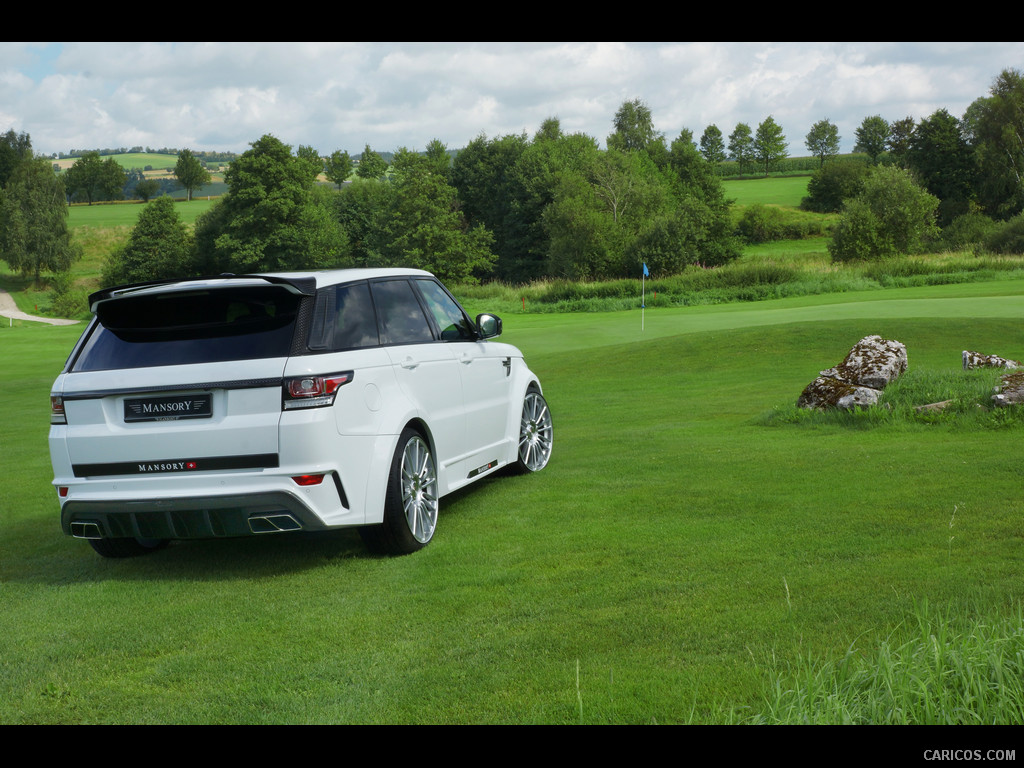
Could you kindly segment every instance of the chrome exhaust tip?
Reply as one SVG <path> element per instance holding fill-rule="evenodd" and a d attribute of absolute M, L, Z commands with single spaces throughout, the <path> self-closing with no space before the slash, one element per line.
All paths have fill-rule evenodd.
<path fill-rule="evenodd" d="M 250 517 L 248 521 L 250 529 L 253 534 L 283 532 L 302 530 L 301 524 L 291 514 L 271 514 L 269 515 L 259 515 Z"/>
<path fill-rule="evenodd" d="M 94 522 L 72 522 L 70 525 L 71 535 L 76 538 L 94 540 L 103 539 L 102 531 L 98 523 Z"/>

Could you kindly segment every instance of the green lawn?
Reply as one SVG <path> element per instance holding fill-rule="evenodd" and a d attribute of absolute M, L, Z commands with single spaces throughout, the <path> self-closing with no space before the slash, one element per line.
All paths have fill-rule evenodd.
<path fill-rule="evenodd" d="M 804 297 L 767 302 L 647 311 L 642 333 L 639 312 L 507 316 L 505 340 L 519 345 L 540 377 L 555 418 L 555 451 L 549 468 L 535 477 L 496 477 L 444 501 L 436 539 L 422 553 L 394 560 L 367 556 L 354 532 L 178 543 L 150 557 L 117 562 L 99 559 L 86 544 L 61 536 L 46 447 L 48 389 L 79 330 L 30 326 L 0 329 L 0 351 L 19 364 L 0 370 L 9 472 L 0 492 L 6 534 L 0 544 L 0 723 L 640 723 L 725 722 L 762 712 L 776 679 L 784 670 L 841 661 L 850 649 L 868 658 L 919 636 L 917 607 L 923 599 L 961 621 L 1018 622 L 1022 549 L 1020 430 L 909 424 L 853 428 L 836 424 L 773 424 L 765 415 L 792 403 L 805 385 L 865 334 L 878 333 L 907 343 L 912 370 L 955 371 L 964 349 L 1024 357 L 1024 282 L 1007 281 Z"/>
<path fill-rule="evenodd" d="M 742 207 L 758 203 L 766 205 L 776 205 L 788 207 L 798 207 L 803 197 L 807 196 L 807 185 L 811 176 L 798 176 L 794 177 L 774 177 L 734 180 L 723 180 L 723 186 L 726 197 L 735 200 L 737 205 Z"/>
<path fill-rule="evenodd" d="M 78 227 L 105 228 L 123 226 L 134 226 L 145 204 L 139 202 L 123 203 L 100 203 L 92 205 L 75 204 L 69 207 L 68 227 L 73 230 Z M 198 197 L 189 202 L 178 202 L 175 207 L 181 220 L 188 224 L 194 224 L 196 218 L 212 206 L 213 201 Z"/>

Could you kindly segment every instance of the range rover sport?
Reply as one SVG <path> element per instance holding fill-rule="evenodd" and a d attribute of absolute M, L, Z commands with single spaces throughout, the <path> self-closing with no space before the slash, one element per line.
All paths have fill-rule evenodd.
<path fill-rule="evenodd" d="M 172 539 L 212 538 L 358 526 L 366 544 L 375 551 L 404 555 L 424 547 L 435 534 L 440 497 L 505 467 L 535 473 L 547 465 L 553 445 L 552 420 L 538 380 L 515 347 L 494 340 L 503 330 L 499 317 L 481 313 L 474 321 L 431 273 L 416 270 L 366 269 L 160 281 L 102 290 L 89 297 L 93 317 L 52 387 L 49 444 L 64 533 L 87 540 L 104 557 L 125 557 L 156 549 Z"/>

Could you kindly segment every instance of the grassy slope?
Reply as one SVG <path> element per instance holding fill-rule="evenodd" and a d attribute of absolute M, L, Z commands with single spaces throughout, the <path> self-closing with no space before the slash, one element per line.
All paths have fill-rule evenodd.
<path fill-rule="evenodd" d="M 723 186 L 726 197 L 735 201 L 736 205 L 743 207 L 757 203 L 796 208 L 807 194 L 807 186 L 810 176 L 798 176 L 796 177 L 774 177 L 723 181 Z"/>
<path fill-rule="evenodd" d="M 121 202 L 123 203 L 86 205 L 77 204 L 69 207 L 68 226 L 72 230 L 83 227 L 99 228 L 120 227 L 131 227 L 135 225 L 139 215 L 144 208 L 144 204 L 139 202 Z M 180 202 L 176 204 L 175 209 L 182 221 L 188 224 L 194 224 L 196 218 L 212 206 L 213 201 L 198 198 L 188 202 Z"/>
<path fill-rule="evenodd" d="M 962 613 L 999 614 L 1018 598 L 1021 561 L 1020 474 L 1016 431 L 965 431 L 917 426 L 856 431 L 835 426 L 761 426 L 764 412 L 793 400 L 806 383 L 864 334 L 875 332 L 907 342 L 912 367 L 954 369 L 965 346 L 1018 357 L 1024 354 L 1021 283 L 950 286 L 739 305 L 648 311 L 643 334 L 638 313 L 509 317 L 505 339 L 521 346 L 543 382 L 555 416 L 556 451 L 548 470 L 534 477 L 495 478 L 445 501 L 437 539 L 421 554 L 396 560 L 367 557 L 353 533 L 180 543 L 149 558 L 112 563 L 59 533 L 45 447 L 46 390 L 78 331 L 35 327 L 0 329 L 5 358 L 20 362 L 1 371 L 0 405 L 8 415 L 9 479 L 0 489 L 7 534 L 0 542 L 0 722 L 645 722 L 720 721 L 729 709 L 757 708 L 775 666 L 807 658 L 841 659 L 852 642 L 865 649 L 902 630 L 922 597 Z"/>

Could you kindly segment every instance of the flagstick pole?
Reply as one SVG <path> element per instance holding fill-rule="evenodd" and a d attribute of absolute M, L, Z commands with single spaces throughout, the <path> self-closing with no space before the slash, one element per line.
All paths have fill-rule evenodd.
<path fill-rule="evenodd" d="M 645 275 L 642 275 L 642 332 L 644 331 L 645 323 Z"/>

